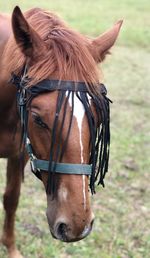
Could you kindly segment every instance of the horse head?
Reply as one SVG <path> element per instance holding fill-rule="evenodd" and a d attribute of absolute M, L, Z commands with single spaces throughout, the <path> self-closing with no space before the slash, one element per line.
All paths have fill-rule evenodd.
<path fill-rule="evenodd" d="M 47 216 L 50 229 L 53 237 L 67 242 L 80 240 L 88 235 L 92 228 L 94 217 L 91 209 L 90 200 L 90 188 L 94 192 L 94 184 L 99 174 L 96 174 L 96 162 L 100 154 L 99 154 L 97 138 L 101 140 L 106 132 L 106 121 L 103 110 L 103 99 L 99 82 L 98 64 L 103 61 L 105 57 L 115 42 L 119 32 L 122 22 L 120 21 L 112 28 L 97 38 L 91 39 L 83 36 L 71 29 L 54 14 L 38 9 L 33 9 L 27 12 L 23 15 L 20 9 L 15 7 L 12 18 L 13 37 L 9 42 L 5 52 L 10 59 L 8 70 L 12 71 L 19 77 L 29 96 L 29 100 L 26 105 L 27 121 L 27 127 L 26 131 L 35 157 L 40 160 L 48 162 L 48 171 L 41 169 L 38 171 L 45 187 L 47 198 Z M 86 172 L 80 171 L 83 167 L 89 169 L 90 164 L 94 164 L 92 168 L 90 183 L 89 188 L 89 177 Z M 61 169 L 61 173 L 57 173 L 57 164 L 68 164 Z M 105 126 L 101 132 L 100 128 L 102 120 Z M 38 87 L 38 93 L 34 95 L 32 89 L 36 90 Z M 103 174 L 98 182 L 103 183 Z M 65 173 L 65 169 L 69 169 L 69 173 Z M 104 157 L 107 150 L 103 150 Z M 45 84 L 49 85 L 44 90 Z M 77 170 L 79 173 L 71 171 Z M 53 90 L 49 87 L 50 83 Z M 106 95 L 104 100 L 107 102 Z"/>

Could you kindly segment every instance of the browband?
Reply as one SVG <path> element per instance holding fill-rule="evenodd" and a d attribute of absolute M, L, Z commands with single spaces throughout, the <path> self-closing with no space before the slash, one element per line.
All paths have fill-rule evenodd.
<path fill-rule="evenodd" d="M 20 88 L 24 89 L 26 92 L 28 96 L 33 96 L 30 98 L 33 98 L 42 93 L 46 93 L 52 91 L 58 90 L 64 91 L 83 92 L 87 92 L 89 93 L 88 89 L 88 85 L 90 85 L 83 82 L 68 81 L 58 80 L 52 80 L 46 79 L 41 81 L 35 85 L 34 85 L 27 87 L 26 84 L 28 83 L 23 83 L 21 79 L 21 77 L 17 76 L 13 73 L 12 72 L 12 77 L 10 82 L 16 86 L 19 91 L 21 90 Z M 100 87 L 100 93 L 103 95 L 107 95 L 107 90 L 104 84 L 100 83 L 98 84 Z"/>

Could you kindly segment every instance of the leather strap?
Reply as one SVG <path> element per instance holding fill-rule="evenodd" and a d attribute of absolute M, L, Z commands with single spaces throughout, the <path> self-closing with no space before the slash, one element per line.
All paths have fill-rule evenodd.
<path fill-rule="evenodd" d="M 92 171 L 92 165 L 88 164 L 81 164 L 63 163 L 55 163 L 53 160 L 52 165 L 52 171 L 55 171 L 55 173 L 68 174 L 86 175 L 91 175 Z M 36 158 L 33 154 L 33 152 L 31 144 L 29 138 L 27 138 L 26 147 L 28 153 L 30 158 L 31 167 L 34 174 L 39 176 L 39 172 L 42 170 L 48 172 L 49 170 L 49 161 L 45 160 L 41 160 Z"/>
<path fill-rule="evenodd" d="M 55 173 L 68 174 L 86 175 L 91 175 L 92 170 L 92 166 L 87 164 L 81 164 L 63 163 L 58 163 L 52 162 L 52 171 L 54 168 Z M 35 159 L 31 162 L 33 162 L 33 165 L 36 170 L 42 170 L 48 172 L 49 165 L 49 161 L 37 159 Z"/>

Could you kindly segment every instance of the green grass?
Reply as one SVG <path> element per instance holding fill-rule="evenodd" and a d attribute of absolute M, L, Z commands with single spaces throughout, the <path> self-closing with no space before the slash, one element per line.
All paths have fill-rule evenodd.
<path fill-rule="evenodd" d="M 117 19 L 124 18 L 125 20 L 124 26 L 117 44 L 113 51 L 113 55 L 108 57 L 106 61 L 102 66 L 104 74 L 105 82 L 109 91 L 109 96 L 114 102 L 111 107 L 111 130 L 112 134 L 111 147 L 111 159 L 109 172 L 105 180 L 106 185 L 105 189 L 97 188 L 97 194 L 92 197 L 92 204 L 96 219 L 93 230 L 90 236 L 80 242 L 68 244 L 62 243 L 53 239 L 50 235 L 45 215 L 46 201 L 44 190 L 42 184 L 26 168 L 26 178 L 22 188 L 22 193 L 19 207 L 17 213 L 16 223 L 17 237 L 17 245 L 26 258 L 106 258 L 149 258 L 150 250 L 150 200 L 149 175 L 150 159 L 148 153 L 150 139 L 149 130 L 149 110 L 150 94 L 149 96 L 150 66 L 149 62 L 150 58 L 149 48 L 150 34 L 148 27 L 149 25 L 149 13 L 150 5 L 148 0 L 139 1 L 127 0 L 121 1 L 117 0 L 107 1 L 82 1 L 76 0 L 75 2 L 70 0 L 58 1 L 42 2 L 38 5 L 58 12 L 75 28 L 89 35 L 97 35 L 102 31 L 111 26 Z M 5 163 L 2 159 L 0 163 L 1 172 L 0 177 L 0 198 L 1 200 L 5 185 Z M 6 11 L 11 11 L 14 5 L 21 1 L 7 1 L 1 10 Z M 26 1 L 22 6 L 24 10 L 29 7 L 37 5 L 37 2 Z M 6 252 L 4 247 L 0 246 L 0 257 L 6 258 Z M 2 206 L 0 206 L 0 223 L 2 228 L 3 218 Z"/>

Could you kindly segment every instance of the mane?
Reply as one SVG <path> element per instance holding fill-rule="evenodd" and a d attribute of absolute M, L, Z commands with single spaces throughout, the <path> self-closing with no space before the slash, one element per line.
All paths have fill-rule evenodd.
<path fill-rule="evenodd" d="M 34 85 L 40 81 L 44 79 L 48 79 L 57 72 L 59 75 L 59 80 L 63 80 L 84 81 L 87 85 L 88 88 L 91 93 L 96 93 L 100 91 L 98 86 L 99 80 L 99 72 L 96 63 L 91 54 L 89 48 L 89 39 L 86 37 L 68 27 L 58 16 L 52 13 L 43 10 L 38 8 L 35 8 L 28 11 L 24 14 L 28 22 L 40 36 L 45 43 L 47 48 L 46 50 L 46 54 L 41 56 L 36 64 L 36 65 L 30 67 L 27 75 L 30 79 L 29 86 Z M 6 46 L 5 51 L 5 58 L 9 59 L 9 63 L 7 60 L 7 70 L 15 73 L 19 76 L 26 61 L 24 56 L 21 52 L 15 41 L 13 35 L 9 40 Z"/>

